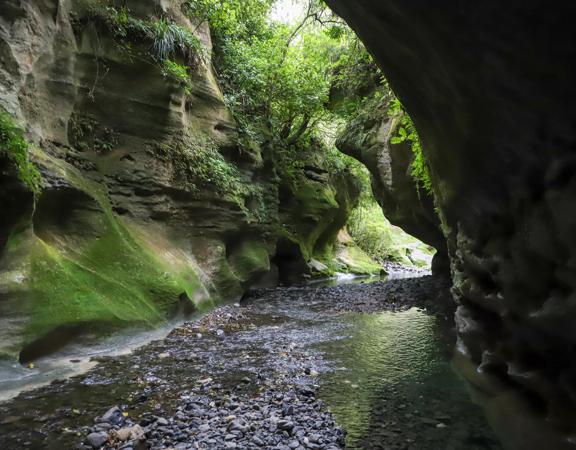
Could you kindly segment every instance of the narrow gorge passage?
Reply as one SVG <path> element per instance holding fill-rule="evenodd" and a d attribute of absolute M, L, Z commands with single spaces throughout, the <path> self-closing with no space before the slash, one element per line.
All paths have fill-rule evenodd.
<path fill-rule="evenodd" d="M 269 289 L 254 293 L 240 305 L 222 307 L 202 318 L 176 328 L 165 340 L 156 341 L 126 356 L 100 359 L 100 365 L 90 373 L 31 392 L 0 406 L 0 448 L 74 448 L 79 444 L 93 442 L 104 432 L 110 437 L 104 448 L 249 449 L 365 449 L 501 449 L 479 408 L 470 402 L 464 385 L 450 368 L 453 343 L 452 305 L 446 297 L 446 285 L 428 276 L 363 284 Z M 127 428 L 148 438 L 142 442 L 124 435 Z M 107 419 L 93 419 L 107 414 Z"/>
<path fill-rule="evenodd" d="M 0 0 L 0 450 L 40 449 L 121 450 L 266 449 L 576 450 L 576 205 L 576 3 L 567 1 L 365 0 Z"/>

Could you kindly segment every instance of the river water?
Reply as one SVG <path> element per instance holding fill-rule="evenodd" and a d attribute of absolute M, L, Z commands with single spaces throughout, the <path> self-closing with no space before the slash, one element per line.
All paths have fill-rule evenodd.
<path fill-rule="evenodd" d="M 301 361 L 309 365 L 319 387 L 318 396 L 333 414 L 338 424 L 347 431 L 346 446 L 352 450 L 391 449 L 467 450 L 500 448 L 480 409 L 471 402 L 465 386 L 452 369 L 451 359 L 454 342 L 450 321 L 440 315 L 432 315 L 410 305 L 389 309 L 385 302 L 378 312 L 349 312 L 345 305 L 385 296 L 386 283 L 328 287 L 320 286 L 277 289 L 261 292 L 241 307 L 241 322 L 216 329 L 205 324 L 196 329 L 203 333 L 191 333 L 179 328 L 167 338 L 158 340 L 127 354 L 98 359 L 99 364 L 87 373 L 28 392 L 0 405 L 0 448 L 8 450 L 26 448 L 75 448 L 95 417 L 115 405 L 121 405 L 135 419 L 152 411 L 168 414 L 175 409 L 182 393 L 191 389 L 199 379 L 212 378 L 240 395 L 250 396 L 253 386 L 242 387 L 241 379 L 248 377 L 263 379 L 285 379 L 290 363 L 283 356 L 292 349 L 298 349 Z"/>

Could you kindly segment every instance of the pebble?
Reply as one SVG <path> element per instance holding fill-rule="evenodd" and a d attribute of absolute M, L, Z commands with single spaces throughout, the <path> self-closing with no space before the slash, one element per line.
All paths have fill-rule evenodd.
<path fill-rule="evenodd" d="M 188 450 L 196 449 L 213 450 L 239 449 L 254 450 L 339 450 L 344 448 L 344 432 L 335 423 L 333 416 L 316 397 L 319 370 L 324 370 L 321 357 L 301 341 L 283 336 L 280 324 L 269 325 L 268 330 L 278 330 L 269 350 L 271 356 L 263 363 L 249 351 L 234 347 L 236 330 L 250 330 L 253 325 L 248 321 L 244 322 L 247 307 L 221 307 L 199 320 L 182 325 L 160 344 L 154 358 L 136 360 L 130 364 L 140 367 L 135 383 L 137 390 L 129 401 L 122 399 L 122 405 L 149 401 L 150 409 L 143 417 L 124 417 L 118 405 L 112 408 L 90 428 L 86 428 L 85 435 L 93 436 L 98 433 L 109 441 L 106 448 L 128 450 L 144 448 L 155 450 L 167 449 Z M 383 286 L 370 286 L 322 289 L 316 291 L 316 300 L 329 302 L 332 312 L 351 311 L 365 312 L 411 308 L 424 294 L 428 296 L 429 286 L 421 290 L 416 282 L 391 280 Z M 148 361 L 172 357 L 178 374 L 187 365 L 181 363 L 189 361 L 198 368 L 188 380 L 182 379 L 182 385 L 165 370 L 148 370 Z M 300 288 L 267 291 L 264 296 L 274 301 L 274 295 L 301 297 Z M 396 433 L 396 427 L 391 423 L 388 439 L 404 442 L 407 436 Z M 444 418 L 428 419 L 430 427 L 446 428 Z M 394 301 L 382 301 L 382 290 L 394 295 Z M 347 381 L 352 390 L 358 387 L 358 380 Z M 426 422 L 414 418 L 415 425 L 422 427 Z M 140 431 L 132 432 L 137 425 Z M 195 341 L 195 336 L 204 340 Z M 378 295 L 370 294 L 373 289 Z"/>
<path fill-rule="evenodd" d="M 87 441 L 94 449 L 99 448 L 105 443 L 108 441 L 108 434 L 104 432 L 92 432 L 94 433 L 90 433 L 87 437 Z"/>
<path fill-rule="evenodd" d="M 121 410 L 118 406 L 116 406 L 111 408 L 100 418 L 99 422 L 103 422 L 108 423 L 112 425 L 120 425 L 124 423 L 125 419 Z"/>
<path fill-rule="evenodd" d="M 133 427 L 126 427 L 116 431 L 115 434 L 116 438 L 121 441 L 136 440 L 140 441 L 145 439 L 145 432 L 143 428 L 138 425 L 134 425 Z"/>

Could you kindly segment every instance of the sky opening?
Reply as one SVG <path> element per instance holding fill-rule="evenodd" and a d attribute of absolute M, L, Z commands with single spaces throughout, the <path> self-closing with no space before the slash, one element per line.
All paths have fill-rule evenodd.
<path fill-rule="evenodd" d="M 304 15 L 306 6 L 306 2 L 302 0 L 278 0 L 275 5 L 272 11 L 271 16 L 271 20 L 282 22 L 287 24 L 292 23 Z"/>

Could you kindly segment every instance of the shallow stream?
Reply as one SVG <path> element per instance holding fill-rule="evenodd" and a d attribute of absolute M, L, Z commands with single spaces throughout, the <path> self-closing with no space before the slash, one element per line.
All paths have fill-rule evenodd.
<path fill-rule="evenodd" d="M 312 376 L 319 387 L 318 396 L 333 414 L 338 424 L 347 431 L 346 444 L 349 449 L 454 449 L 496 449 L 500 448 L 480 409 L 470 401 L 465 385 L 451 368 L 453 341 L 450 321 L 439 315 L 431 315 L 409 305 L 391 310 L 383 303 L 380 312 L 346 312 L 346 303 L 377 296 L 386 283 L 327 287 L 282 288 L 261 292 L 238 309 L 241 319 L 213 325 L 206 321 L 192 328 L 180 327 L 167 337 L 135 350 L 129 354 L 97 359 L 99 364 L 87 373 L 28 392 L 0 405 L 0 449 L 43 448 L 58 449 L 73 448 L 82 441 L 95 416 L 103 414 L 109 407 L 118 405 L 136 420 L 146 414 L 172 414 L 184 393 L 194 389 L 199 380 L 212 379 L 223 393 L 249 397 L 261 384 L 266 386 L 298 383 L 301 369 Z"/>

